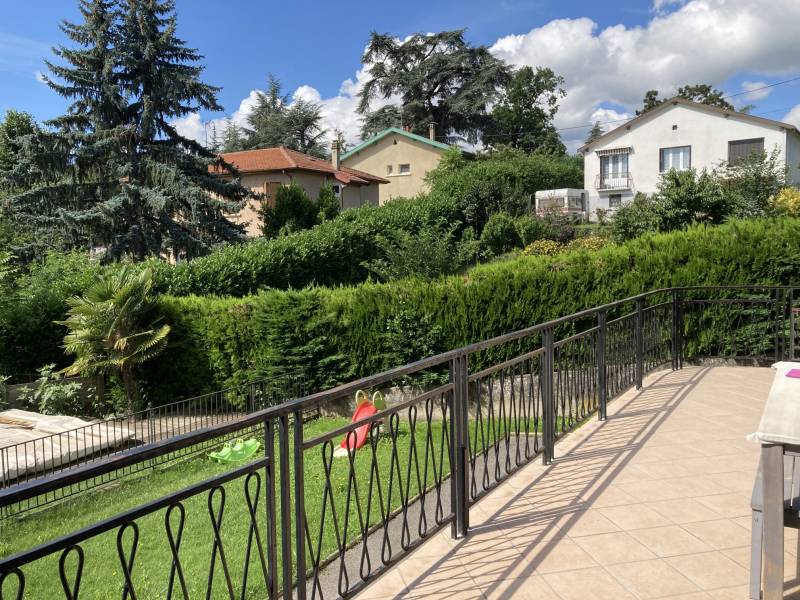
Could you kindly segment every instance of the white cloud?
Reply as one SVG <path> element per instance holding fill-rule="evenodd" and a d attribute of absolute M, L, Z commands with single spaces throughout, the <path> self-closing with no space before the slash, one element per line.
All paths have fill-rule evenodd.
<path fill-rule="evenodd" d="M 38 70 L 34 71 L 34 77 L 37 81 L 41 83 L 46 84 L 46 81 L 45 76 L 42 72 L 42 71 Z"/>
<path fill-rule="evenodd" d="M 742 90 L 750 92 L 742 97 L 749 101 L 755 101 L 764 99 L 770 95 L 772 88 L 763 89 L 769 84 L 762 81 L 742 81 Z"/>
<path fill-rule="evenodd" d="M 546 65 L 565 77 L 568 94 L 557 116 L 556 125 L 562 127 L 591 122 L 591 114 L 602 104 L 608 102 L 633 110 L 639 106 L 646 90 L 655 89 L 668 96 L 680 85 L 702 83 L 719 85 L 741 71 L 769 75 L 795 73 L 800 70 L 800 39 L 796 34 L 796 24 L 800 16 L 800 3 L 795 0 L 773 0 L 768 3 L 753 3 L 749 0 L 692 0 L 671 13 L 655 15 L 645 26 L 614 25 L 601 30 L 588 18 L 554 20 L 523 35 L 511 35 L 499 39 L 492 48 L 493 53 L 516 65 Z M 572 150 L 585 135 L 585 131 L 564 131 L 565 142 Z"/>
<path fill-rule="evenodd" d="M 797 104 L 791 111 L 786 114 L 782 120 L 783 122 L 795 125 L 796 127 L 800 128 L 800 104 Z"/>
<path fill-rule="evenodd" d="M 630 116 L 640 105 L 645 92 L 650 89 L 660 90 L 662 96 L 668 96 L 681 85 L 703 83 L 719 86 L 737 73 L 746 72 L 764 77 L 800 73 L 800 39 L 795 31 L 800 18 L 800 3 L 796 0 L 772 0 L 766 3 L 747 0 L 698 0 L 684 1 L 656 0 L 653 6 L 657 11 L 644 26 L 614 25 L 601 29 L 590 18 L 556 19 L 523 34 L 501 37 L 491 48 L 492 53 L 514 65 L 548 66 L 565 77 L 567 94 L 556 117 L 556 127 L 563 128 L 586 124 L 586 128 L 565 130 L 561 135 L 571 151 L 580 145 L 596 115 L 608 115 L 606 122 Z M 362 68 L 356 76 L 343 82 L 337 95 L 325 98 L 311 85 L 303 85 L 295 90 L 293 97 L 311 99 L 322 104 L 324 126 L 329 129 L 342 129 L 349 141 L 357 141 L 360 124 L 356 109 L 359 91 L 368 76 Z M 252 91 L 233 116 L 237 123 L 252 105 Z M 610 104 L 622 108 L 622 112 L 601 108 Z M 387 101 L 373 104 L 374 109 Z"/>
<path fill-rule="evenodd" d="M 34 69 L 41 68 L 44 58 L 52 56 L 51 48 L 48 44 L 32 39 L 5 32 L 0 31 L 0 71 L 15 72 L 29 72 Z"/>

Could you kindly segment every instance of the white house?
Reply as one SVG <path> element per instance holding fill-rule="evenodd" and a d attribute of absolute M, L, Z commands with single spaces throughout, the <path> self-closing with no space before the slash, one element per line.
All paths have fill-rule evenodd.
<path fill-rule="evenodd" d="M 778 150 L 789 171 L 789 179 L 796 184 L 800 184 L 800 133 L 794 125 L 693 102 L 677 97 L 667 101 L 578 149 L 584 156 L 584 186 L 587 191 L 587 209 L 591 219 L 596 219 L 596 209 L 613 209 L 633 198 L 636 192 L 653 193 L 656 189 L 660 174 L 672 168 L 681 169 L 693 168 L 700 170 L 738 161 L 754 152 Z"/>

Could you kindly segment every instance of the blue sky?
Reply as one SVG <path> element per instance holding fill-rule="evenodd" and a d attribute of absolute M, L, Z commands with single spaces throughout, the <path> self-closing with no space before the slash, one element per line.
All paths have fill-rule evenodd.
<path fill-rule="evenodd" d="M 470 42 L 491 46 L 494 53 L 514 64 L 547 65 L 566 77 L 568 94 L 556 124 L 565 128 L 629 117 L 648 88 L 669 90 L 686 83 L 709 82 L 733 94 L 800 75 L 800 36 L 796 35 L 800 4 L 797 0 L 771 0 L 767 4 L 745 0 L 620 0 L 609 3 L 583 1 L 523 0 L 478 1 L 468 0 L 407 0 L 403 3 L 354 1 L 326 2 L 304 0 L 293 2 L 178 0 L 179 34 L 205 55 L 206 81 L 224 88 L 219 97 L 228 114 L 243 122 L 255 89 L 262 88 L 269 71 L 281 78 L 287 92 L 323 103 L 327 126 L 343 129 L 352 142 L 357 138 L 358 118 L 353 111 L 359 84 L 360 57 L 371 29 L 403 37 L 412 33 L 467 27 Z M 0 28 L 0 109 L 13 108 L 29 111 L 42 120 L 63 112 L 65 102 L 37 80 L 36 73 L 47 70 L 42 59 L 50 55 L 49 46 L 65 41 L 57 26 L 61 19 L 78 19 L 77 6 L 70 0 L 38 0 L 18 3 L 5 0 Z M 756 104 L 754 112 L 774 119 L 795 118 L 800 124 L 800 81 L 733 99 L 738 103 Z M 179 123 L 187 134 L 202 138 L 207 122 L 225 116 L 201 114 Z M 562 134 L 572 148 L 586 135 L 585 129 L 565 129 Z"/>

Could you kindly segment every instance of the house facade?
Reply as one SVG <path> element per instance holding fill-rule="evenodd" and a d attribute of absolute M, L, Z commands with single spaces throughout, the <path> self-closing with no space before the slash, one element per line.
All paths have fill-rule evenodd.
<path fill-rule="evenodd" d="M 365 141 L 342 155 L 341 160 L 343 165 L 363 171 L 378 174 L 390 182 L 379 187 L 379 202 L 383 204 L 392 198 L 401 197 L 413 197 L 428 190 L 424 176 L 438 165 L 443 152 L 451 147 L 435 140 L 435 129 L 431 124 L 428 138 L 397 128 L 390 128 Z"/>
<path fill-rule="evenodd" d="M 780 158 L 788 168 L 790 182 L 800 184 L 800 132 L 790 124 L 697 103 L 680 98 L 673 98 L 578 149 L 584 155 L 584 185 L 587 192 L 587 211 L 590 219 L 597 220 L 597 209 L 613 210 L 632 199 L 637 192 L 651 194 L 655 192 L 661 174 L 670 169 L 713 168 L 725 163 L 734 164 L 755 152 L 778 150 Z"/>
<path fill-rule="evenodd" d="M 341 210 L 354 208 L 368 204 L 377 205 L 379 201 L 379 186 L 390 182 L 386 179 L 339 164 L 338 146 L 333 146 L 331 162 L 282 147 L 242 151 L 222 154 L 221 157 L 239 171 L 242 185 L 263 198 L 250 200 L 240 212 L 230 217 L 233 222 L 245 224 L 248 236 L 260 236 L 259 208 L 263 202 L 273 205 L 276 191 L 282 186 L 294 183 L 302 187 L 312 200 L 317 200 L 322 186 L 331 185 L 339 198 Z"/>

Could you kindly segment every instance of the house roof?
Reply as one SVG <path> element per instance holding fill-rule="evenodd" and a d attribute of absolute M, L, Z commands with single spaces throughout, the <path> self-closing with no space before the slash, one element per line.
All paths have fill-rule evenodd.
<path fill-rule="evenodd" d="M 221 158 L 232 165 L 241 173 L 249 173 L 271 171 L 286 171 L 293 170 L 308 171 L 331 175 L 338 181 L 344 184 L 356 183 L 362 185 L 373 183 L 390 183 L 386 179 L 358 170 L 340 165 L 339 171 L 334 169 L 331 163 L 323 159 L 311 156 L 283 147 L 268 148 L 226 153 L 220 154 Z M 220 168 L 212 165 L 211 170 L 215 172 L 223 172 Z"/>
<path fill-rule="evenodd" d="M 367 147 L 390 135 L 399 135 L 431 146 L 439 150 L 448 150 L 450 146 L 441 142 L 436 141 L 429 138 L 412 133 L 396 127 L 391 127 L 366 140 L 342 155 L 340 160 L 344 160 Z"/>
<path fill-rule="evenodd" d="M 651 119 L 658 114 L 676 105 L 683 105 L 698 108 L 721 116 L 738 118 L 746 121 L 774 127 L 780 127 L 800 134 L 800 132 L 796 126 L 791 124 L 731 110 L 692 101 L 676 96 L 639 115 L 626 123 L 607 132 L 593 141 L 578 148 L 578 152 L 583 152 L 593 145 L 601 143 L 623 128 L 629 129 Z"/>

